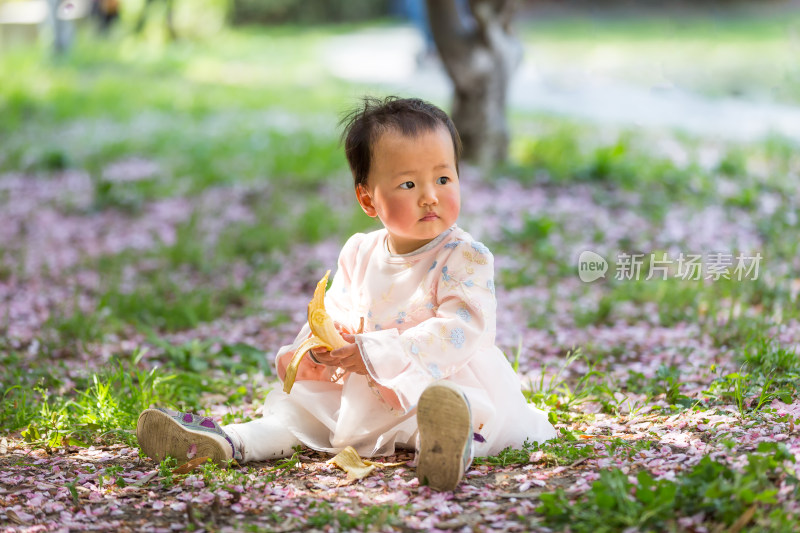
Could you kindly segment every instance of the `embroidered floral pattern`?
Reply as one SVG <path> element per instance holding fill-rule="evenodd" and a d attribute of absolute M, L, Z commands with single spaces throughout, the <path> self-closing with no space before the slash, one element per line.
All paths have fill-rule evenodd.
<path fill-rule="evenodd" d="M 478 241 L 474 241 L 471 245 L 474 250 L 483 255 L 486 255 L 490 253 L 489 249 L 484 245 Z"/>
<path fill-rule="evenodd" d="M 385 306 L 386 308 L 383 312 L 377 311 L 373 313 L 371 309 L 368 317 L 371 322 L 383 324 L 387 327 L 406 325 L 412 325 L 420 321 L 431 317 L 436 313 L 437 307 L 432 301 L 432 291 L 427 291 L 421 290 L 416 292 L 415 297 L 404 306 L 402 310 L 398 310 L 398 306 Z M 384 306 L 379 305 L 378 309 Z"/>
<path fill-rule="evenodd" d="M 447 282 L 452 280 L 452 277 L 449 275 L 447 266 L 443 266 L 445 267 L 442 267 L 442 277 L 443 281 Z"/>
<path fill-rule="evenodd" d="M 455 328 L 451 331 L 449 341 L 457 348 L 461 348 L 466 340 L 464 330 L 461 328 Z"/>
<path fill-rule="evenodd" d="M 470 322 L 472 317 L 470 312 L 469 311 L 466 307 L 461 307 L 456 311 L 456 315 L 462 320 L 466 322 Z"/>
<path fill-rule="evenodd" d="M 481 265 L 487 265 L 488 261 L 487 257 L 477 252 L 471 252 L 467 250 L 464 250 L 462 255 L 467 261 L 471 263 L 475 263 Z M 467 268 L 469 273 L 470 269 L 475 270 L 468 266 Z"/>

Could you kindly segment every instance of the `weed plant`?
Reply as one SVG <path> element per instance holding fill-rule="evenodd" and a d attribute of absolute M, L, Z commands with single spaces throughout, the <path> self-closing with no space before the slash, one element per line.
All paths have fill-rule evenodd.
<path fill-rule="evenodd" d="M 746 455 L 747 462 L 742 471 L 706 456 L 688 471 L 680 474 L 675 480 L 657 479 L 645 470 L 640 470 L 635 477 L 626 475 L 619 470 L 603 470 L 589 490 L 573 500 L 563 489 L 541 494 L 541 504 L 537 510 L 544 518 L 546 524 L 559 530 L 568 529 L 575 532 L 616 531 L 632 528 L 642 531 L 671 531 L 680 529 L 676 517 L 688 517 L 701 513 L 706 517 L 704 524 L 717 524 L 728 529 L 750 508 L 754 509 L 755 520 L 788 523 L 780 508 L 775 508 L 778 482 L 788 480 L 798 495 L 798 481 L 786 466 L 795 462 L 794 456 L 780 443 L 760 443 L 756 453 Z"/>
<path fill-rule="evenodd" d="M 216 390 L 208 379 L 193 373 L 166 372 L 157 366 L 146 369 L 140 364 L 146 352 L 138 351 L 128 359 L 117 359 L 110 362 L 105 369 L 93 373 L 66 394 L 57 394 L 41 380 L 37 384 L 26 382 L 19 376 L 20 383 L 4 389 L 0 423 L 9 431 L 20 430 L 23 438 L 30 444 L 51 447 L 66 445 L 88 446 L 97 441 L 136 443 L 132 431 L 141 411 L 153 405 L 172 406 L 187 410 L 200 410 L 200 394 Z"/>

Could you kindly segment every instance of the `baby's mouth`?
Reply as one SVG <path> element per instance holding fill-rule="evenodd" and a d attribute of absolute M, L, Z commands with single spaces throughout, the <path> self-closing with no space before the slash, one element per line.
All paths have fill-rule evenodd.
<path fill-rule="evenodd" d="M 431 212 L 426 214 L 419 220 L 423 221 L 427 221 L 434 220 L 438 218 L 439 218 L 437 214 L 433 212 Z"/>

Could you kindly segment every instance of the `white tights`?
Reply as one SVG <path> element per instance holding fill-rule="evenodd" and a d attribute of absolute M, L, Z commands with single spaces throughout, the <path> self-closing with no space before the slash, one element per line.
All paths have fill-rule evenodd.
<path fill-rule="evenodd" d="M 264 416 L 249 422 L 224 426 L 222 428 L 231 438 L 244 457 L 242 462 L 261 461 L 292 456 L 294 446 L 301 444 L 299 440 L 288 429 L 278 416 Z"/>

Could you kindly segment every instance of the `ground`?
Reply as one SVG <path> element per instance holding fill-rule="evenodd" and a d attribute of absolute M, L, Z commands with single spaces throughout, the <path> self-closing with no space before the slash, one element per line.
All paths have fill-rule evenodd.
<path fill-rule="evenodd" d="M 67 59 L 50 62 L 39 50 L 20 51 L 0 57 L 3 68 L 18 74 L 0 87 L 0 335 L 0 529 L 14 531 L 187 529 L 217 531 L 363 530 L 788 531 L 798 520 L 800 337 L 797 180 L 800 168 L 796 139 L 782 135 L 748 138 L 576 119 L 515 109 L 510 163 L 485 175 L 466 164 L 461 173 L 463 209 L 459 224 L 493 250 L 498 306 L 497 343 L 516 370 L 527 401 L 548 412 L 559 439 L 477 459 L 454 493 L 433 493 L 416 482 L 411 454 L 378 460 L 402 463 L 350 484 L 323 454 L 300 448 L 290 460 L 221 468 L 205 465 L 156 464 L 140 456 L 133 431 L 139 411 L 153 405 L 200 412 L 224 423 L 252 420 L 275 381 L 271 356 L 296 335 L 315 285 L 350 234 L 376 228 L 357 208 L 336 133 L 337 111 L 358 91 L 383 91 L 319 74 L 329 44 L 342 42 L 340 29 L 244 30 L 220 35 L 213 42 L 187 41 L 169 45 L 119 36 L 102 47 L 86 36 Z M 734 34 L 737 47 L 777 47 L 792 17 L 775 17 L 757 32 L 733 19 L 720 35 Z M 654 25 L 628 20 L 622 29 L 625 58 L 651 42 Z M 537 46 L 577 58 L 585 21 Z M 608 265 L 602 279 L 581 278 L 580 257 L 588 250 Z M 781 104 L 796 105 L 796 85 L 787 77 Z M 764 79 L 753 79 L 743 94 L 762 94 Z M 726 88 L 716 85 L 692 89 L 709 97 Z"/>

